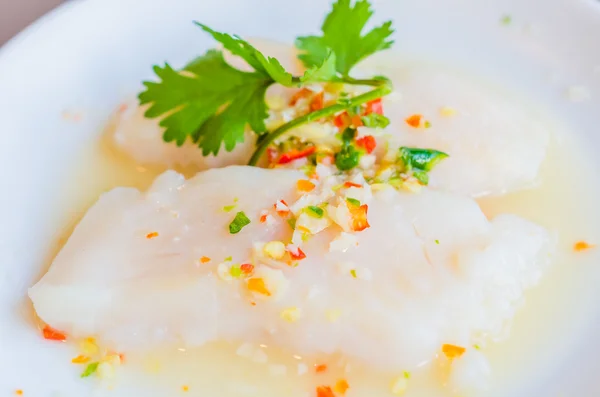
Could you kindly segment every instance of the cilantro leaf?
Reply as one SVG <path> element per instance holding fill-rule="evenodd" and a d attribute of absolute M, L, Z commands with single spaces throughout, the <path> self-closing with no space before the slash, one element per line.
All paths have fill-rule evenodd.
<path fill-rule="evenodd" d="M 206 32 L 212 35 L 214 39 L 223 44 L 224 48 L 228 50 L 233 54 L 242 58 L 259 73 L 274 80 L 276 82 L 288 87 L 295 85 L 293 81 L 293 76 L 285 70 L 281 64 L 277 59 L 270 57 L 266 57 L 257 49 L 249 43 L 237 36 L 232 36 L 228 34 L 215 31 L 203 24 L 194 22 Z"/>
<path fill-rule="evenodd" d="M 217 154 L 224 142 L 226 150 L 231 151 L 237 143 L 243 141 L 246 124 L 250 125 L 255 132 L 260 133 L 266 130 L 264 122 L 268 115 L 264 97 L 267 88 L 273 81 L 261 73 L 248 73 L 235 69 L 226 63 L 220 51 L 210 50 L 204 55 L 196 59 L 186 66 L 183 72 L 176 71 L 168 63 L 163 67 L 155 65 L 154 70 L 161 82 L 144 82 L 146 90 L 139 95 L 140 104 L 151 104 L 144 116 L 151 118 L 166 116 L 159 124 L 166 129 L 163 137 L 166 142 L 175 141 L 180 147 L 189 136 L 202 150 L 204 155 Z"/>
<path fill-rule="evenodd" d="M 307 69 L 302 77 L 299 78 L 302 83 L 307 83 L 325 81 L 329 81 L 333 79 L 336 75 L 336 57 L 334 53 L 330 51 L 326 54 L 325 58 L 319 66 L 314 65 Z"/>
<path fill-rule="evenodd" d="M 371 30 L 363 36 L 362 32 L 373 13 L 367 0 L 359 0 L 352 7 L 352 0 L 339 0 L 333 6 L 332 10 L 325 20 L 322 26 L 323 37 L 311 36 L 299 37 L 296 42 L 296 47 L 303 52 L 298 56 L 307 68 L 323 64 L 330 50 L 336 54 L 336 69 L 342 76 L 347 76 L 353 66 L 361 60 L 374 53 L 391 47 L 393 41 L 388 39 L 393 32 L 391 20 Z"/>
<path fill-rule="evenodd" d="M 336 73 L 336 60 L 335 56 L 331 51 L 327 49 L 321 60 L 310 66 L 303 76 L 297 79 L 287 72 L 278 60 L 272 57 L 266 57 L 257 49 L 248 42 L 237 36 L 215 31 L 207 26 L 198 22 L 194 22 L 206 32 L 212 35 L 214 39 L 223 44 L 224 48 L 228 50 L 233 54 L 242 58 L 259 73 L 269 77 L 279 84 L 289 87 L 297 85 L 300 83 L 307 83 L 332 80 Z"/>

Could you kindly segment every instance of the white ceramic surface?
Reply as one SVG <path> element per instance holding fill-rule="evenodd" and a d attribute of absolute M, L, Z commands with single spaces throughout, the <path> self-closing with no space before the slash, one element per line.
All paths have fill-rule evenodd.
<path fill-rule="evenodd" d="M 85 0 L 70 2 L 43 18 L 0 50 L 0 289 L 0 397 L 13 395 L 15 389 L 24 388 L 28 396 L 87 396 L 90 390 L 64 365 L 56 365 L 71 356 L 62 347 L 45 343 L 31 326 L 31 314 L 25 290 L 39 277 L 57 233 L 56 224 L 67 215 L 56 210 L 66 194 L 65 181 L 79 161 L 78 154 L 90 139 L 97 137 L 111 110 L 126 96 L 138 90 L 140 81 L 151 76 L 151 64 L 167 60 L 178 66 L 212 44 L 209 39 L 190 23 L 192 19 L 198 19 L 218 29 L 246 36 L 261 36 L 291 43 L 296 35 L 316 31 L 330 3 L 324 0 L 305 0 L 301 2 L 266 0 L 150 0 Z M 375 0 L 378 18 L 392 17 L 397 28 L 395 48 L 407 56 L 423 57 L 455 64 L 523 92 L 547 108 L 586 141 L 587 152 L 580 155 L 594 157 L 596 170 L 600 165 L 596 154 L 600 146 L 600 3 L 590 0 Z M 598 300 L 598 311 L 588 313 L 595 326 L 583 331 L 570 356 L 556 357 L 554 370 L 524 386 L 515 396 L 566 396 L 591 397 L 600 395 L 596 379 L 600 369 L 600 345 L 597 334 L 600 329 L 600 298 L 600 293 L 580 298 Z M 592 93 L 589 100 L 578 103 L 565 100 L 565 92 L 572 85 L 585 86 Z M 84 116 L 79 123 L 66 122 L 62 116 L 64 111 L 80 111 Z M 504 14 L 511 14 L 513 22 L 509 28 L 498 23 Z"/>

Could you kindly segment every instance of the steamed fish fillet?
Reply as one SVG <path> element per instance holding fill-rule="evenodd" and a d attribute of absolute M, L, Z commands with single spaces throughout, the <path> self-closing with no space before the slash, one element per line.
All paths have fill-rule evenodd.
<path fill-rule="evenodd" d="M 199 170 L 235 165 L 245 165 L 249 160 L 254 149 L 257 135 L 251 131 L 246 132 L 243 143 L 238 143 L 232 152 L 227 152 L 223 146 L 217 155 L 203 156 L 201 150 L 189 138 L 180 148 L 173 142 L 165 143 L 163 139 L 164 128 L 159 125 L 160 119 L 148 119 L 143 116 L 149 106 L 139 106 L 136 98 L 130 98 L 122 107 L 123 111 L 117 112 L 115 116 L 116 127 L 112 135 L 112 140 L 117 148 L 131 157 L 138 163 L 145 165 L 164 165 L 168 167 L 179 166 L 187 167 L 192 166 Z M 301 73 L 301 66 L 294 53 L 289 46 L 257 39 L 247 40 L 266 55 L 278 59 L 287 71 L 297 74 Z M 231 65 L 238 69 L 248 72 L 254 71 L 242 59 L 225 51 L 224 58 Z M 268 96 L 272 98 L 284 96 L 289 98 L 292 94 L 289 89 L 276 85 L 269 88 Z"/>
<path fill-rule="evenodd" d="M 263 276 L 273 294 L 269 297 L 251 294 L 245 280 L 228 277 L 221 272 L 222 264 L 250 263 L 255 245 L 261 242 L 291 239 L 291 227 L 275 214 L 271 222 L 260 223 L 261 210 L 271 210 L 279 199 L 293 204 L 300 196 L 295 187 L 302 174 L 288 170 L 270 170 L 248 167 L 229 167 L 200 173 L 187 181 L 173 170 L 162 174 L 145 194 L 131 188 L 117 188 L 103 195 L 84 217 L 44 277 L 29 292 L 40 319 L 73 337 L 93 336 L 121 352 L 162 346 L 195 347 L 214 341 L 267 344 L 304 356 L 339 352 L 378 368 L 406 370 L 433 359 L 445 343 L 469 347 L 487 337 L 500 337 L 522 298 L 523 291 L 537 282 L 548 261 L 551 242 L 545 229 L 515 216 L 503 215 L 489 222 L 473 199 L 424 189 L 419 195 L 389 189 L 373 193 L 368 212 L 369 229 L 354 234 L 359 245 L 351 244 L 344 250 L 332 250 L 329 243 L 343 235 L 337 226 L 328 227 L 301 245 L 306 256 L 296 267 L 268 265 L 255 261 L 255 273 Z M 227 228 L 237 211 L 243 211 L 252 222 L 233 236 Z M 229 204 L 237 206 L 229 213 L 222 209 Z"/>
<path fill-rule="evenodd" d="M 472 196 L 497 195 L 530 187 L 534 185 L 547 151 L 549 132 L 536 114 L 528 107 L 511 97 L 505 96 L 475 79 L 468 79 L 458 74 L 433 67 L 424 67 L 418 68 L 408 68 L 394 80 L 395 88 L 400 95 L 400 100 L 386 102 L 386 113 L 392 121 L 392 147 L 405 146 L 432 148 L 446 152 L 450 155 L 431 172 L 430 185 L 436 188 Z M 423 116 L 422 122 L 429 121 L 431 128 L 412 128 L 404 120 L 414 114 Z"/>
<path fill-rule="evenodd" d="M 188 139 L 182 146 L 178 146 L 173 142 L 166 143 L 163 139 L 164 128 L 159 125 L 160 119 L 148 119 L 144 115 L 149 106 L 139 106 L 137 100 L 132 99 L 123 106 L 124 110 L 118 112 L 115 116 L 116 127 L 112 135 L 112 140 L 118 149 L 134 159 L 136 163 L 147 165 L 163 165 L 171 168 L 175 166 L 194 167 L 200 170 L 235 165 L 242 165 L 247 163 L 251 156 L 256 143 L 256 134 L 250 131 L 246 132 L 244 142 L 240 143 L 229 153 L 223 146 L 216 156 L 212 154 L 203 157 L 200 147 Z"/>

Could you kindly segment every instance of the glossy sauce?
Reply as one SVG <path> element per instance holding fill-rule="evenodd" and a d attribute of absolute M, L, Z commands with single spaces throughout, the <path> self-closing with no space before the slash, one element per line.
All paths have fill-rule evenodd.
<path fill-rule="evenodd" d="M 598 250 L 575 253 L 572 245 L 579 240 L 600 244 L 600 236 L 593 226 L 600 222 L 600 217 L 594 210 L 600 194 L 588 185 L 594 174 L 585 159 L 584 150 L 569 131 L 551 119 L 547 121 L 555 136 L 536 188 L 500 197 L 478 200 L 489 218 L 499 213 L 510 212 L 539 223 L 557 233 L 558 249 L 555 262 L 538 287 L 527 293 L 526 303 L 515 319 L 508 339 L 482 348 L 491 362 L 494 377 L 488 396 L 507 396 L 517 390 L 523 382 L 544 377 L 556 369 L 557 357 L 564 357 L 586 326 L 586 314 L 592 302 L 589 297 L 600 278 Z M 234 353 L 240 345 L 213 344 L 202 348 L 191 350 L 158 351 L 142 356 L 128 355 L 126 363 L 118 369 L 115 381 L 98 385 L 96 396 L 176 396 L 229 397 L 246 396 L 277 397 L 314 396 L 316 385 L 333 385 L 340 379 L 346 379 L 350 386 L 346 396 L 390 397 L 390 383 L 399 373 L 375 373 L 355 362 L 349 362 L 340 357 L 325 357 L 309 360 L 267 347 L 262 347 L 269 357 L 267 364 L 257 364 Z M 104 138 L 82 153 L 81 165 L 69 183 L 72 193 L 64 203 L 71 216 L 65 220 L 65 230 L 58 244 L 60 248 L 76 223 L 101 193 L 117 186 L 132 186 L 145 190 L 164 167 L 140 167 L 113 148 L 107 131 Z M 442 388 L 440 375 L 436 368 L 425 365 L 422 370 L 413 372 L 409 384 L 408 397 L 456 396 Z M 327 364 L 327 371 L 316 373 L 314 364 Z M 188 176 L 194 173 L 193 169 L 179 170 Z M 306 366 L 307 374 L 298 375 L 299 363 L 301 370 Z M 91 378 L 84 382 L 97 382 Z"/>

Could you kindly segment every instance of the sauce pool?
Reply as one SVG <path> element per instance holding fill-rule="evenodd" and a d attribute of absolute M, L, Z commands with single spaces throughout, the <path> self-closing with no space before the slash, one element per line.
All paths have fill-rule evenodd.
<path fill-rule="evenodd" d="M 513 213 L 540 224 L 556 233 L 558 244 L 556 259 L 537 287 L 527 293 L 525 305 L 513 320 L 509 338 L 482 348 L 492 365 L 492 382 L 489 392 L 480 396 L 512 396 L 527 382 L 539 382 L 558 369 L 561 359 L 566 357 L 588 324 L 587 317 L 593 300 L 585 298 L 591 295 L 600 278 L 598 250 L 575 252 L 573 246 L 579 240 L 600 244 L 600 236 L 593 226 L 600 223 L 595 206 L 600 200 L 600 192 L 587 183 L 595 178 L 581 146 L 566 128 L 553 131 L 555 136 L 544 164 L 538 187 L 503 196 L 477 200 L 489 218 L 501 213 Z M 118 369 L 117 376 L 111 384 L 99 385 L 96 396 L 171 396 L 176 395 L 233 397 L 242 396 L 280 397 L 313 396 L 316 385 L 332 385 L 344 378 L 350 386 L 346 396 L 391 397 L 390 382 L 399 374 L 377 373 L 340 357 L 323 357 L 322 364 L 327 366 L 327 370 L 317 372 L 311 363 L 300 357 L 268 347 L 262 347 L 270 358 L 266 364 L 257 364 L 236 354 L 237 346 L 222 343 L 191 350 L 182 349 L 127 356 L 127 363 Z M 83 152 L 81 165 L 69 183 L 71 193 L 63 203 L 69 216 L 65 219 L 63 232 L 57 244 L 58 251 L 84 213 L 97 199 L 100 194 L 118 186 L 130 186 L 145 190 L 164 167 L 142 167 L 115 150 L 109 140 L 110 130 L 115 125 L 109 125 L 106 136 Z M 439 375 L 435 369 L 425 367 L 422 371 L 412 372 L 409 397 L 453 396 L 441 388 Z M 195 174 L 193 169 L 180 169 L 187 177 Z M 547 124 L 552 127 L 559 124 L 549 120 Z"/>

